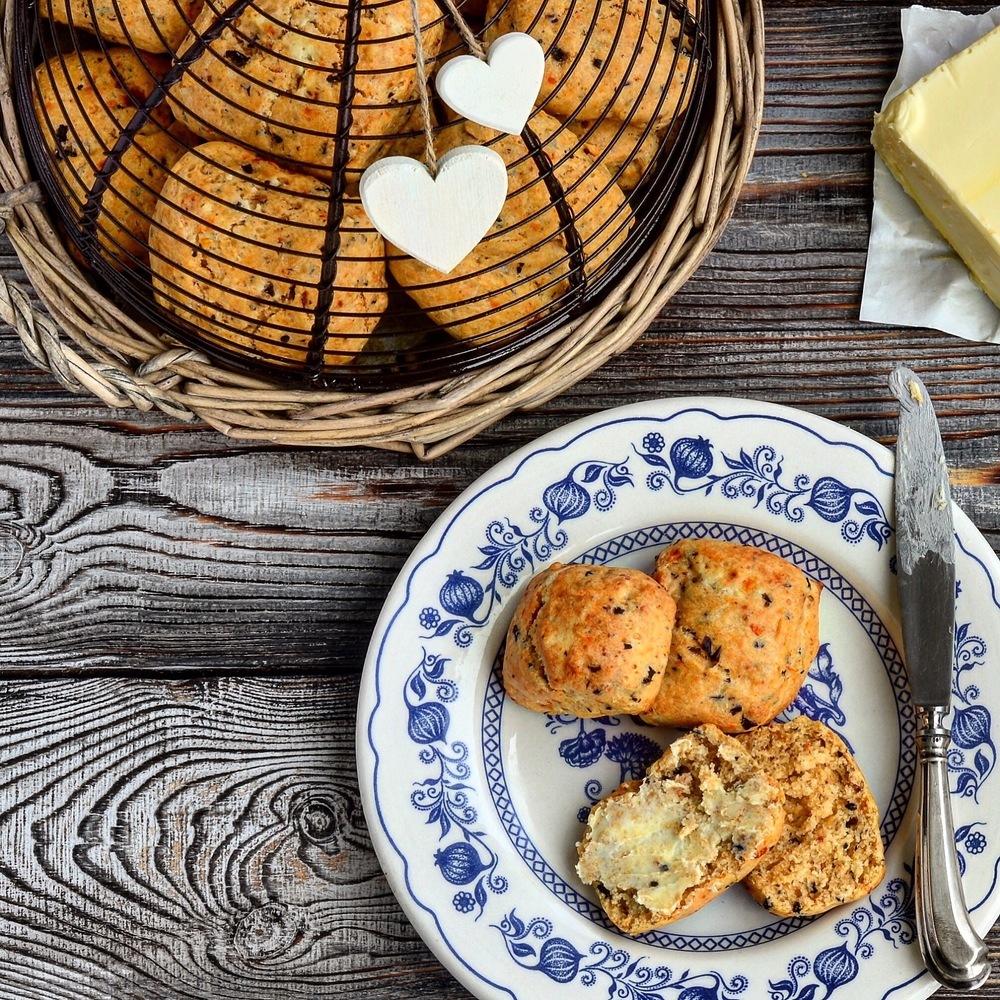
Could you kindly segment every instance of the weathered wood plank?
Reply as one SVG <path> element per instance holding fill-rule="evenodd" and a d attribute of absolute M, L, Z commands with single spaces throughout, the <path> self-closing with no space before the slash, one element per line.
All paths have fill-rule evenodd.
<path fill-rule="evenodd" d="M 5 753 L 0 775 L 0 983 L 10 1000 L 33 998 L 242 998 L 413 996 L 467 996 L 434 962 L 401 912 L 382 874 L 364 823 L 353 761 L 353 724 L 357 682 L 346 678 L 141 682 L 105 679 L 5 683 L 0 689 L 5 718 Z"/>

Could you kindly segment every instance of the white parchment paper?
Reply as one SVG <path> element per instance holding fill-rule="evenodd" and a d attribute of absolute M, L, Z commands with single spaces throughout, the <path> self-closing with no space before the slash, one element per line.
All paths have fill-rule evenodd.
<path fill-rule="evenodd" d="M 976 341 L 1000 343 L 1000 310 L 972 280 L 965 265 L 899 185 L 879 157 L 875 155 L 873 216 L 860 316 L 863 321 L 892 325 L 928 327 Z M 893 98 L 953 54 L 965 48 L 1000 23 L 1000 6 L 980 16 L 916 6 L 901 11 L 902 52 L 897 74 L 885 95 L 883 107 Z"/>

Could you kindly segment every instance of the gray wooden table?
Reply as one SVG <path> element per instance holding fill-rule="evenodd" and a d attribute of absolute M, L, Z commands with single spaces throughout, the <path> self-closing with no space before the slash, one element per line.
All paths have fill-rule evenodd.
<path fill-rule="evenodd" d="M 858 319 L 871 201 L 870 123 L 899 57 L 897 4 L 792 0 L 767 5 L 767 89 L 763 133 L 741 204 L 715 251 L 634 348 L 536 412 L 516 414 L 432 465 L 377 450 L 293 450 L 232 442 L 203 427 L 176 424 L 161 415 L 112 410 L 64 391 L 25 361 L 13 332 L 0 328 L 0 748 L 0 996 L 25 1000 L 337 997 L 460 998 L 468 995 L 434 959 L 403 915 L 381 872 L 362 816 L 354 756 L 355 705 L 367 642 L 388 589 L 413 546 L 447 504 L 490 465 L 547 430 L 604 407 L 663 396 L 722 394 L 777 401 L 834 419 L 886 444 L 893 443 L 896 411 L 885 378 L 901 359 L 921 373 L 937 402 L 956 499 L 996 549 L 1000 544 L 1000 350 L 925 330 L 861 325 Z M 8 279 L 21 276 L 15 256 L 0 242 L 0 268 Z M 980 995 L 1000 998 L 1000 968 Z M 989 938 L 997 958 L 1000 931 Z"/>

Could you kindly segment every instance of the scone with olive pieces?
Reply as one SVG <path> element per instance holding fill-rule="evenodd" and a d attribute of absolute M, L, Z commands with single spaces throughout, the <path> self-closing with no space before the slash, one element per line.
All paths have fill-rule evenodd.
<path fill-rule="evenodd" d="M 689 915 L 742 879 L 779 840 L 784 820 L 783 795 L 780 784 L 769 776 L 749 750 L 714 726 L 702 726 L 676 740 L 648 770 L 644 779 L 627 782 L 591 809 L 584 836 L 578 845 L 577 873 L 585 884 L 594 887 L 603 910 L 617 927 L 632 935 L 650 931 Z"/>
<path fill-rule="evenodd" d="M 812 916 L 864 897 L 880 883 L 885 873 L 884 849 L 879 829 L 879 811 L 860 768 L 842 739 L 823 723 L 802 716 L 788 723 L 775 722 L 736 738 L 756 757 L 763 769 L 785 792 L 785 826 L 779 842 L 743 882 L 753 898 L 771 912 L 780 916 Z"/>
<path fill-rule="evenodd" d="M 742 732 L 770 722 L 795 699 L 819 648 L 819 608 L 822 585 L 779 556 L 756 548 L 714 539 L 690 539 L 678 542 L 658 554 L 653 575 L 675 599 L 677 611 L 669 662 L 652 707 L 642 717 L 652 724 L 689 728 L 709 722 L 729 733 Z"/>
<path fill-rule="evenodd" d="M 449 124 L 438 134 L 435 145 L 438 156 L 461 145 L 486 145 L 496 151 L 507 165 L 508 193 L 499 217 L 477 246 L 447 275 L 390 247 L 390 273 L 426 315 L 456 340 L 484 343 L 500 339 L 549 314 L 575 288 L 602 278 L 615 251 L 624 244 L 635 220 L 622 190 L 569 129 L 547 114 L 535 112 L 521 136 L 505 135 L 464 120 Z M 556 205 L 563 202 L 563 214 Z"/>
<path fill-rule="evenodd" d="M 686 15 L 680 17 L 676 6 L 651 0 L 489 0 L 487 15 L 486 41 L 512 31 L 526 32 L 538 40 L 545 51 L 545 68 L 537 106 L 566 121 L 600 118 L 629 121 L 636 125 L 654 120 L 669 120 L 690 98 L 689 78 L 696 66 L 692 41 L 694 0 L 688 0 Z"/>
<path fill-rule="evenodd" d="M 135 52 L 125 46 L 113 45 L 103 50 L 83 50 L 55 55 L 35 68 L 34 112 L 56 176 L 67 197 L 76 225 L 83 227 L 91 215 L 102 256 L 119 267 L 145 266 L 150 221 L 159 193 L 171 169 L 184 154 L 191 137 L 162 104 L 152 110 L 115 161 L 107 162 L 122 133 L 143 107 L 170 66 L 165 57 Z"/>
<path fill-rule="evenodd" d="M 178 56 L 186 67 L 168 97 L 177 117 L 205 139 L 230 138 L 300 169 L 320 168 L 327 177 L 338 155 L 346 152 L 348 179 L 381 155 L 386 136 L 399 133 L 418 94 L 413 4 L 408 0 L 361 0 L 359 11 L 343 3 L 315 3 L 308 0 L 258 0 L 240 8 L 222 0 L 207 0 Z M 433 62 L 445 33 L 445 20 L 434 0 L 415 0 L 425 57 Z M 340 102 L 350 98 L 349 113 L 342 121 Z M 345 150 L 338 150 L 338 131 L 345 142 Z"/>
<path fill-rule="evenodd" d="M 317 339 L 316 319 L 322 318 L 322 358 L 325 365 L 347 364 L 360 352 L 387 305 L 384 244 L 359 203 L 345 198 L 336 228 L 335 254 L 328 260 L 328 227 L 333 225 L 330 187 L 313 176 L 292 171 L 234 143 L 214 142 L 198 146 L 177 162 L 162 189 L 149 235 L 155 301 L 219 344 L 254 358 L 259 354 L 293 365 L 305 365 Z"/>
<path fill-rule="evenodd" d="M 188 33 L 202 6 L 202 0 L 40 0 L 39 14 L 59 23 L 71 26 L 74 31 L 90 31 L 106 42 L 120 43 L 150 53 L 174 53 Z"/>
<path fill-rule="evenodd" d="M 547 713 L 594 717 L 622 713 L 636 714 L 648 708 L 655 696 L 667 662 L 675 609 L 672 597 L 647 574 L 628 568 L 556 563 L 532 577 L 508 627 L 503 666 L 503 682 L 509 697 L 526 708 Z"/>
<path fill-rule="evenodd" d="M 696 5 L 693 0 L 666 3 L 661 0 L 624 0 L 615 3 L 583 0 L 489 0 L 486 33 L 488 42 L 509 31 L 523 31 L 535 37 L 545 50 L 545 70 L 538 100 L 539 109 L 567 124 L 580 139 L 583 150 L 609 171 L 624 191 L 633 190 L 659 152 L 670 148 L 695 89 L 698 68 Z"/>

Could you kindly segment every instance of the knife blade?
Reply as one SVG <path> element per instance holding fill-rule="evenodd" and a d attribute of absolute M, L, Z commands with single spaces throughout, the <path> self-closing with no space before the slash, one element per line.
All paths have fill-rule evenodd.
<path fill-rule="evenodd" d="M 944 719 L 950 709 L 954 659 L 955 555 L 954 529 L 948 474 L 939 427 L 926 387 L 910 369 L 899 365 L 890 376 L 890 388 L 900 405 L 895 474 L 895 522 L 898 584 L 904 653 L 917 720 L 917 741 L 920 776 L 914 873 L 917 929 L 921 953 L 930 973 L 942 984 L 961 990 L 975 990 L 987 980 L 991 972 L 985 944 L 972 926 L 962 890 L 956 852 L 946 764 L 951 735 Z"/>

